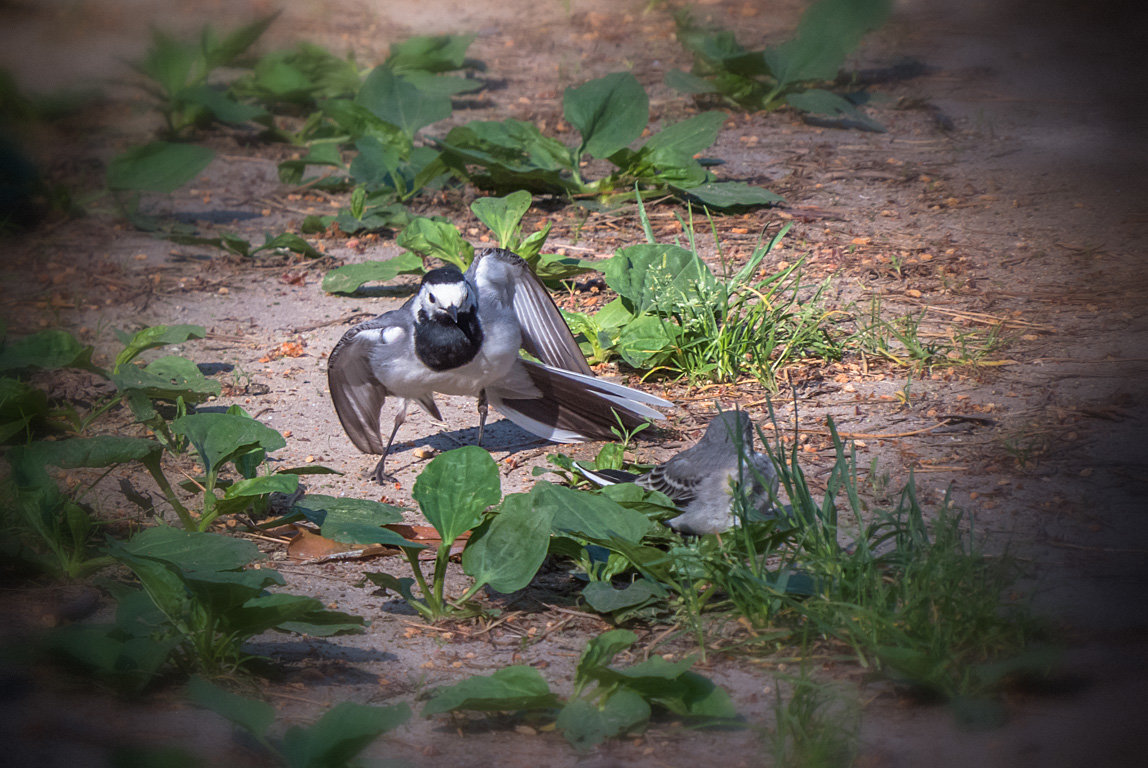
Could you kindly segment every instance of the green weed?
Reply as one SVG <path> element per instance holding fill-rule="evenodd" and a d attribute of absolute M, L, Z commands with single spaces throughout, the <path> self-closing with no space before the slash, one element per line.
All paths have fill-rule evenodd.
<path fill-rule="evenodd" d="M 884 23 L 892 4 L 886 0 L 821 0 L 807 9 L 800 21 L 794 38 L 774 47 L 752 51 L 738 45 L 733 32 L 698 28 L 686 11 L 677 13 L 678 39 L 694 56 L 693 72 L 670 70 L 665 77 L 666 84 L 677 90 L 698 96 L 713 94 L 732 104 L 749 110 L 774 109 L 784 106 L 843 126 L 883 132 L 883 126 L 857 109 L 858 94 L 844 96 L 816 86 L 836 79 L 840 68 L 864 35 Z"/>

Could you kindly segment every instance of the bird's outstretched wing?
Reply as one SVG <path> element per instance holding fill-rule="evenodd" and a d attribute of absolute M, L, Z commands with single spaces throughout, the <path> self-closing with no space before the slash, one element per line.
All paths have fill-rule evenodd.
<path fill-rule="evenodd" d="M 402 364 L 412 330 L 403 309 L 386 313 L 349 329 L 335 346 L 327 361 L 329 387 L 337 414 L 346 432 L 358 449 L 364 453 L 381 454 L 385 452 L 385 443 L 379 429 L 380 412 L 390 392 L 374 374 L 372 364 L 386 364 L 389 358 L 393 364 Z M 429 393 L 416 401 L 436 420 L 443 420 L 433 399 L 433 393 Z"/>
<path fill-rule="evenodd" d="M 593 374 L 570 330 L 545 286 L 533 272 L 525 260 L 512 252 L 501 248 L 488 248 L 477 251 L 467 274 L 474 280 L 480 294 L 489 291 L 502 296 L 512 307 L 521 328 L 523 349 L 547 365 L 588 375 Z"/>

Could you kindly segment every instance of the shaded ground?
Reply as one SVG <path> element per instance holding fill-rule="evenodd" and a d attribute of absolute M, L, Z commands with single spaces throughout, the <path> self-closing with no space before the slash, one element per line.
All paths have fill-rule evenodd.
<path fill-rule="evenodd" d="M 974 4 L 957 13 L 939 3 L 905 2 L 888 27 L 865 42 L 855 62 L 886 100 L 873 110 L 890 132 L 871 134 L 810 127 L 786 113 L 732 116 L 712 153 L 728 162 L 720 172 L 785 194 L 787 206 L 717 222 L 727 259 L 746 258 L 762 228 L 794 227 L 768 266 L 806 256 L 809 277 L 833 276 L 836 303 L 864 308 L 876 297 L 890 317 L 927 308 L 923 328 L 938 339 L 999 328 L 1008 344 L 987 358 L 1002 364 L 939 369 L 922 377 L 877 360 L 801 364 L 789 370 L 809 473 L 817 483 L 831 462 L 824 417 L 858 438 L 859 466 L 875 466 L 897 489 L 913 468 L 925 502 L 938 503 L 947 487 L 994 549 L 1008 547 L 1031 567 L 1022 588 L 1063 631 L 1068 648 L 1062 673 L 1049 691 L 1014 691 L 1006 699 L 1010 725 L 987 732 L 960 731 L 949 710 L 912 703 L 892 684 L 867 680 L 852 665 L 819 658 L 824 676 L 857 691 L 865 705 L 860 763 L 875 766 L 1140 764 L 1147 667 L 1144 415 L 1148 284 L 1141 265 L 1145 228 L 1142 96 L 1123 78 L 1134 20 L 1118 9 L 1088 17 L 1046 6 Z M 5 248 L 3 314 L 15 333 L 59 324 L 109 350 L 107 328 L 190 321 L 207 326 L 209 337 L 181 350 L 196 361 L 222 363 L 225 397 L 289 436 L 285 462 L 316 461 L 348 474 L 308 484 L 311 491 L 381 498 L 365 476 L 375 461 L 354 451 L 338 426 L 326 390 L 325 355 L 354 319 L 391 309 L 401 298 L 335 298 L 320 291 L 321 275 L 334 264 L 397 254 L 390 238 L 323 241 L 324 263 L 268 259 L 243 264 L 134 233 L 100 203 L 90 218 L 52 224 Z M 654 121 L 681 119 L 693 106 L 660 84 L 665 69 L 688 66 L 667 11 L 640 3 L 470 3 L 462 12 L 432 1 L 412 8 L 333 0 L 288 9 L 262 44 L 267 49 L 305 38 L 376 63 L 392 42 L 417 33 L 477 31 L 471 52 L 503 86 L 485 91 L 453 120 L 517 117 L 559 130 L 563 87 L 630 66 L 650 93 Z M 505 599 L 502 623 L 426 629 L 401 606 L 361 585 L 362 570 L 398 569 L 398 563 L 283 564 L 289 587 L 373 621 L 368 634 L 324 641 L 268 637 L 258 649 L 284 661 L 285 673 L 264 690 L 290 721 L 310 721 L 320 706 L 346 699 L 376 703 L 409 700 L 435 685 L 511 663 L 534 663 L 550 681 L 566 681 L 587 637 L 607 624 L 561 605 L 562 574 L 551 574 L 530 592 Z M 39 143 L 52 172 L 95 187 L 108 157 L 149 137 L 159 121 L 130 87 L 121 61 L 143 52 L 148 22 L 179 30 L 249 18 L 265 5 L 211 4 L 180 12 L 146 3 L 78 3 L 7 4 L 2 61 L 31 89 L 97 82 L 109 98 Z M 110 744 L 164 743 L 195 722 L 194 748 L 237 765 L 251 760 L 216 717 L 184 711 L 174 690 L 141 708 L 93 697 L 66 676 L 13 674 L 2 704 L 13 747 L 50 764 L 99 764 Z M 555 734 L 532 734 L 498 720 L 468 727 L 439 720 L 413 721 L 367 753 L 427 765 L 688 765 L 721 754 L 730 765 L 756 765 L 766 752 L 757 730 L 701 734 L 666 724 L 580 759 Z M 275 178 L 283 148 L 252 145 L 242 132 L 219 131 L 203 138 L 220 156 L 202 177 L 171 197 L 150 202 L 154 210 L 254 237 L 295 228 L 305 213 L 331 211 L 339 199 L 287 190 Z M 693 442 L 717 402 L 764 414 L 766 391 L 753 384 L 708 388 L 654 384 L 650 388 L 682 406 L 641 454 L 655 460 Z M 391 464 L 402 486 L 382 489 L 384 500 L 408 504 L 422 445 L 440 451 L 473 441 L 477 422 L 472 401 L 444 397 L 445 431 L 420 414 L 409 420 Z M 580 256 L 606 255 L 643 237 L 633 210 L 588 216 L 561 208 L 529 216 L 555 222 L 549 244 Z M 703 671 L 728 688 L 749 722 L 769 728 L 776 662 L 715 655 Z M 752 44 L 779 39 L 795 23 L 802 4 L 710 2 L 696 8 Z M 526 489 L 551 448 L 500 420 L 488 428 L 486 445 L 503 468 L 503 492 Z M 57 588 L 21 585 L 4 593 L 3 621 L 18 632 L 76 597 Z M 477 237 L 468 191 L 437 198 L 429 208 Z M 689 653 L 688 643 L 643 631 L 640 652 Z M 926 72 L 905 80 L 881 75 L 904 58 L 924 63 Z M 676 232 L 672 207 L 658 206 L 651 217 L 662 239 Z M 300 357 L 275 357 L 278 344 L 301 342 Z M 775 398 L 782 420 L 794 417 L 791 397 Z M 563 299 L 582 307 L 600 300 L 589 294 Z M 61 381 L 82 393 L 85 381 Z"/>

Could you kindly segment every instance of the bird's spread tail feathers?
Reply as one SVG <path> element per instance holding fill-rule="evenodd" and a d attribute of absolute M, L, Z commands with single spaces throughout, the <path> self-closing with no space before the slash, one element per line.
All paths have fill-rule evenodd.
<path fill-rule="evenodd" d="M 654 407 L 672 407 L 672 403 L 650 394 L 587 375 L 529 361 L 521 361 L 531 381 L 539 393 L 539 397 L 527 399 L 517 398 L 494 387 L 488 387 L 487 392 L 491 403 L 510 420 L 527 431 L 554 442 L 573 442 L 596 439 L 608 439 L 614 436 L 613 430 L 621 424 L 625 429 L 633 429 L 647 420 L 666 418 Z"/>

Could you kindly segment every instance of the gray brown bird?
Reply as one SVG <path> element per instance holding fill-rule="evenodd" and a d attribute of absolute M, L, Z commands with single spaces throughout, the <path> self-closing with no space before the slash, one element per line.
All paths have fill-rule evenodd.
<path fill-rule="evenodd" d="M 756 515 L 767 516 L 771 511 L 771 498 L 776 498 L 778 483 L 777 473 L 769 456 L 754 451 L 753 422 L 747 414 L 739 410 L 722 412 L 715 416 L 698 442 L 642 475 L 616 470 L 589 470 L 579 464 L 580 472 L 601 485 L 631 481 L 645 488 L 661 492 L 668 496 L 683 513 L 666 523 L 679 532 L 699 535 L 725 532 L 739 522 L 733 506 L 734 494 L 745 493 L 748 508 Z"/>

